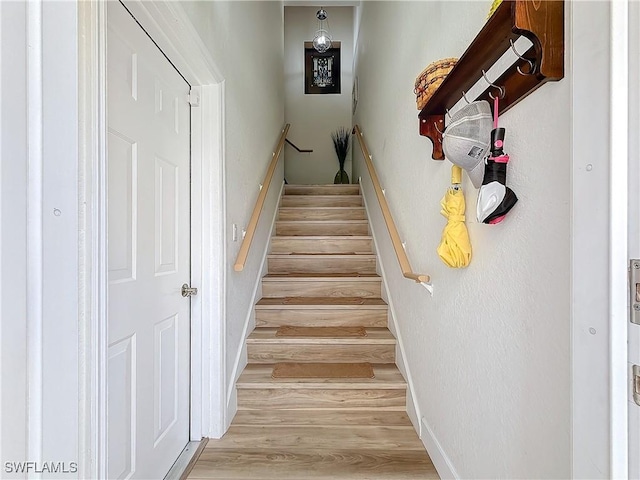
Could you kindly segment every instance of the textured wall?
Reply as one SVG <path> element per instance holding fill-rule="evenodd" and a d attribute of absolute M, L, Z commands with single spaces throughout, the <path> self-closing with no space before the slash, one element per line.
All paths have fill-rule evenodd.
<path fill-rule="evenodd" d="M 242 334 L 246 320 L 253 307 L 253 294 L 269 230 L 269 223 L 276 207 L 277 195 L 283 177 L 282 168 L 276 171 L 258 230 L 244 271 L 239 273 L 232 269 L 242 239 L 234 242 L 231 237 L 231 225 L 235 223 L 239 229 L 246 228 L 262 182 L 284 122 L 283 63 L 283 8 L 280 2 L 222 2 L 187 2 L 181 3 L 206 45 L 225 79 L 226 204 L 227 234 L 226 284 L 227 384 L 234 382 L 231 377 L 238 353 L 243 341 Z"/>
<path fill-rule="evenodd" d="M 304 90 L 304 41 L 311 41 L 318 25 L 315 17 L 318 7 L 285 7 L 285 121 L 292 124 L 289 137 L 299 148 L 315 150 L 310 154 L 300 154 L 288 145 L 285 150 L 285 175 L 289 183 L 312 184 L 323 184 L 332 183 L 339 167 L 330 135 L 339 126 L 350 127 L 352 119 L 353 7 L 327 7 L 330 30 L 333 40 L 341 42 L 341 94 L 305 95 Z M 351 180 L 351 155 L 349 155 L 345 168 Z"/>
<path fill-rule="evenodd" d="M 435 292 L 432 299 L 424 289 L 402 278 L 379 215 L 375 211 L 372 219 L 410 369 L 420 414 L 460 478 L 570 478 L 570 155 L 570 96 L 571 74 L 569 61 L 564 81 L 546 85 L 501 117 L 501 124 L 508 130 L 504 148 L 511 155 L 508 182 L 521 200 L 501 225 L 489 226 L 475 222 L 476 192 L 467 178 L 464 183 L 468 209 L 467 223 L 473 246 L 473 263 L 465 270 L 447 268 L 435 253 L 445 221 L 440 214 L 440 200 L 449 184 L 451 163 L 431 160 L 431 142 L 419 135 L 413 88 L 415 77 L 434 59 L 460 55 L 484 23 L 491 2 L 364 2 L 362 7 L 355 62 L 361 96 L 355 121 L 362 126 L 387 198 L 415 271 L 432 274 Z M 354 155 L 354 177 L 360 174 L 367 185 L 361 155 Z M 393 40 L 379 32 L 393 32 Z"/>

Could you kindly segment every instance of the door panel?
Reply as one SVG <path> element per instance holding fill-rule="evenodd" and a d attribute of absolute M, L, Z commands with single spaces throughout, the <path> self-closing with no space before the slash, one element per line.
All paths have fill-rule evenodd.
<path fill-rule="evenodd" d="M 110 346 L 108 353 L 108 385 L 109 435 L 108 440 L 109 472 L 110 478 L 129 478 L 135 470 L 136 414 L 135 408 L 136 402 L 136 365 L 135 334 Z"/>
<path fill-rule="evenodd" d="M 190 226 L 189 221 L 190 183 L 190 109 L 188 101 L 189 86 L 120 3 L 107 1 L 108 200 L 109 302 L 108 425 L 108 478 L 163 478 L 188 441 L 189 409 L 189 382 L 190 300 L 181 296 L 181 285 L 190 281 Z"/>
<path fill-rule="evenodd" d="M 112 194 L 109 199 L 109 213 L 108 224 L 109 228 L 108 275 L 110 283 L 117 283 L 135 280 L 136 265 L 137 209 L 137 143 L 115 130 L 109 130 L 108 135 L 109 157 L 108 184 Z"/>

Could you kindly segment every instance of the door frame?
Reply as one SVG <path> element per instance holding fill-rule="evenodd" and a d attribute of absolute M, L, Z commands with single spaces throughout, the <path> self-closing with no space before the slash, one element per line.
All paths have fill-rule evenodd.
<path fill-rule="evenodd" d="M 124 4 L 159 47 L 192 86 L 191 103 L 191 284 L 200 290 L 191 302 L 190 440 L 198 441 L 203 437 L 220 438 L 226 426 L 225 343 L 224 303 L 226 254 L 225 231 L 224 78 L 179 2 L 124 0 Z M 79 477 L 106 478 L 106 433 L 107 390 L 106 386 L 108 297 L 107 265 L 106 128 L 106 0 L 89 2 L 78 2 L 79 92 L 80 196 L 81 219 L 80 248 L 81 280 L 80 333 L 85 370 L 81 373 Z"/>
<path fill-rule="evenodd" d="M 628 232 L 627 247 L 629 260 L 640 258 L 640 104 L 640 93 L 637 88 L 640 77 L 640 46 L 638 42 L 640 38 L 640 5 L 636 2 L 628 1 L 628 73 L 628 182 L 627 186 L 628 200 Z M 628 366 L 627 396 L 629 432 L 628 439 L 628 456 L 627 461 L 629 478 L 637 478 L 640 473 L 640 459 L 636 453 L 640 450 L 640 407 L 634 402 L 634 384 L 633 365 L 640 365 L 640 327 L 628 321 Z M 628 312 L 632 308 L 629 297 Z"/>
<path fill-rule="evenodd" d="M 572 148 L 571 255 L 571 315 L 572 319 L 571 358 L 571 422 L 572 478 L 626 478 L 628 445 L 626 364 L 627 348 L 627 207 L 627 99 L 626 80 L 627 0 L 617 0 L 613 2 L 567 2 L 571 36 L 569 59 L 572 96 L 571 119 Z M 598 18 L 603 28 L 593 29 L 593 18 Z M 599 141 L 584 141 L 594 137 Z"/>

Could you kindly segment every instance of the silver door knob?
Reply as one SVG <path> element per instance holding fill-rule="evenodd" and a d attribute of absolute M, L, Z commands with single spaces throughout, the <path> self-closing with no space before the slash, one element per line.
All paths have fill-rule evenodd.
<path fill-rule="evenodd" d="M 194 287 L 191 287 L 186 283 L 182 285 L 181 289 L 181 293 L 183 297 L 190 297 L 198 294 L 198 289 Z"/>

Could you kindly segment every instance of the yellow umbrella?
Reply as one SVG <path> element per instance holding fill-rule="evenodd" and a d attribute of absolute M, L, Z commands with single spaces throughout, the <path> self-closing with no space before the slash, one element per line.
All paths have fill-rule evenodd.
<path fill-rule="evenodd" d="M 462 174 L 462 169 L 458 166 L 454 165 L 452 168 L 452 176 L 451 180 L 452 186 L 447 191 L 441 202 L 442 209 L 441 214 L 446 217 L 448 221 L 443 231 L 441 242 L 437 249 L 438 254 L 445 264 L 453 268 L 464 268 L 470 263 L 472 251 L 468 233 L 465 223 L 465 201 L 463 193 L 459 186 L 461 182 Z"/>

